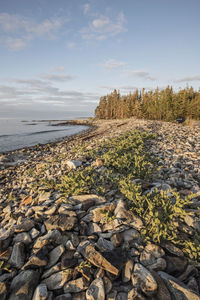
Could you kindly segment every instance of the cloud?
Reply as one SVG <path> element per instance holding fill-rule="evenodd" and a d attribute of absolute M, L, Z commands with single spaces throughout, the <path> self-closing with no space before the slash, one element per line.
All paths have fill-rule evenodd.
<path fill-rule="evenodd" d="M 7 37 L 5 44 L 6 42 L 6 45 L 9 49 L 14 51 L 18 51 L 26 47 L 27 45 L 27 40 L 26 40 L 19 38 L 15 38 L 9 37 L 8 39 Z"/>
<path fill-rule="evenodd" d="M 148 71 L 142 70 L 125 70 L 125 72 L 124 72 L 127 76 L 132 77 L 137 77 L 142 78 L 144 79 L 153 81 L 157 79 L 156 78 L 152 77 Z"/>
<path fill-rule="evenodd" d="M 102 15 L 97 16 L 96 18 L 91 21 L 88 27 L 82 29 L 81 32 L 82 38 L 86 40 L 96 39 L 97 40 L 103 40 L 109 38 L 109 37 L 113 37 L 122 33 L 126 31 L 125 24 L 126 20 L 124 15 L 123 12 L 120 12 L 117 17 L 116 19 L 111 19 L 110 17 Z"/>
<path fill-rule="evenodd" d="M 22 49 L 27 46 L 29 41 L 38 38 L 52 39 L 56 39 L 58 35 L 58 31 L 63 27 L 64 23 L 68 21 L 67 18 L 53 18 L 45 19 L 40 22 L 36 22 L 36 21 L 25 17 L 21 15 L 4 13 L 0 13 L 0 29 L 5 45 L 12 50 L 17 51 Z"/>
<path fill-rule="evenodd" d="M 90 8 L 90 4 L 89 3 L 85 3 L 83 6 L 83 13 L 86 14 L 89 12 Z"/>
<path fill-rule="evenodd" d="M 51 81 L 62 82 L 68 81 L 73 79 L 73 77 L 69 75 L 61 74 L 48 74 L 40 76 L 44 79 Z"/>
<path fill-rule="evenodd" d="M 68 42 L 67 45 L 68 48 L 72 49 L 76 48 L 76 43 L 74 42 Z"/>
<path fill-rule="evenodd" d="M 104 68 L 109 69 L 117 69 L 125 66 L 126 64 L 126 63 L 119 61 L 118 61 L 114 59 L 110 59 L 108 60 L 103 64 Z"/>
<path fill-rule="evenodd" d="M 200 75 L 196 75 L 192 76 L 185 77 L 178 79 L 175 80 L 173 81 L 179 83 L 183 82 L 198 81 L 200 81 Z"/>

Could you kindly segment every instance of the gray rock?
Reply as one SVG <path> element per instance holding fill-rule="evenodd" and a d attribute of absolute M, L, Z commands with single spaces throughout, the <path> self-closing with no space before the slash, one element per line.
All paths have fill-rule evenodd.
<path fill-rule="evenodd" d="M 97 278 L 92 282 L 86 292 L 86 299 L 89 300 L 104 300 L 105 298 L 104 282 L 103 281 L 101 278 Z"/>
<path fill-rule="evenodd" d="M 86 278 L 82 277 L 68 282 L 64 285 L 64 292 L 67 293 L 77 293 L 85 290 L 89 288 L 90 283 Z"/>
<path fill-rule="evenodd" d="M 58 296 L 53 300 L 71 300 L 72 299 L 72 295 L 69 293 L 65 293 L 67 294 L 63 294 Z"/>
<path fill-rule="evenodd" d="M 30 235 L 32 239 L 35 239 L 40 233 L 36 228 L 32 228 L 30 232 Z"/>
<path fill-rule="evenodd" d="M 23 271 L 20 273 L 12 280 L 10 288 L 10 295 L 8 299 L 9 300 L 32 300 L 33 293 L 38 283 L 40 275 L 39 272 L 30 270 L 26 270 L 28 271 Z"/>
<path fill-rule="evenodd" d="M 151 243 L 146 246 L 144 250 L 141 254 L 140 257 L 140 261 L 144 266 L 148 266 L 154 264 L 156 262 L 157 258 L 160 258 L 164 256 L 165 254 L 164 250 L 159 246 Z"/>
<path fill-rule="evenodd" d="M 48 261 L 46 254 L 46 250 L 47 249 L 43 248 L 41 249 L 35 254 L 30 257 L 28 261 L 23 267 L 23 269 L 36 268 L 38 268 L 46 266 Z"/>
<path fill-rule="evenodd" d="M 46 267 L 47 268 L 49 268 L 56 264 L 59 259 L 64 252 L 65 251 L 65 247 L 62 245 L 60 245 L 58 246 L 52 250 L 49 254 L 49 262 Z"/>
<path fill-rule="evenodd" d="M 164 272 L 157 272 L 164 281 L 167 286 L 167 287 L 173 296 L 173 300 L 200 300 L 200 296 L 195 293 L 192 291 L 185 285 L 172 276 Z"/>
<path fill-rule="evenodd" d="M 48 298 L 48 294 L 47 287 L 45 284 L 41 283 L 41 284 L 37 286 L 33 295 L 33 296 L 32 300 L 46 300 Z"/>
<path fill-rule="evenodd" d="M 43 280 L 43 284 L 44 283 L 46 284 L 48 289 L 51 290 L 55 290 L 63 288 L 63 287 L 66 283 L 68 281 L 72 278 L 72 270 L 70 269 L 66 269 L 68 270 L 63 270 L 59 272 L 53 274 L 49 277 Z"/>
<path fill-rule="evenodd" d="M 133 240 L 138 238 L 139 237 L 139 233 L 136 229 L 132 228 L 131 228 L 129 229 L 128 229 L 122 232 L 121 235 L 123 238 L 125 242 L 129 242 Z"/>
<path fill-rule="evenodd" d="M 132 280 L 133 287 L 139 287 L 142 291 L 142 292 L 148 296 L 151 296 L 155 294 L 157 290 L 158 287 L 156 281 L 151 273 L 145 267 L 138 263 L 136 263 L 134 267 L 134 271 L 131 278 Z"/>
<path fill-rule="evenodd" d="M 33 228 L 35 224 L 32 220 L 28 219 L 24 219 L 21 223 L 22 224 L 16 225 L 14 226 L 15 232 L 25 232 L 29 231 Z"/>
<path fill-rule="evenodd" d="M 129 291 L 127 300 L 132 300 L 134 299 L 137 300 L 135 299 L 140 300 L 144 300 L 148 299 L 139 292 L 137 288 L 134 288 Z"/>
<path fill-rule="evenodd" d="M 27 245 L 31 244 L 32 240 L 29 234 L 30 233 L 24 232 L 20 233 L 19 233 L 14 237 L 13 241 L 16 242 L 20 242 L 26 245 Z"/>
<path fill-rule="evenodd" d="M 75 217 L 69 217 L 65 215 L 56 215 L 51 217 L 46 221 L 44 223 L 46 227 L 47 231 L 54 229 L 60 229 L 62 231 L 67 231 L 72 230 L 75 225 L 77 221 L 77 218 Z"/>
<path fill-rule="evenodd" d="M 68 161 L 67 162 L 67 166 L 71 169 L 75 169 L 81 166 L 82 165 L 82 161 L 76 160 L 70 160 Z"/>
<path fill-rule="evenodd" d="M 15 243 L 13 247 L 11 256 L 9 261 L 10 263 L 10 264 L 19 269 L 24 265 L 25 258 L 24 249 L 24 244 L 19 242 L 20 243 Z"/>
<path fill-rule="evenodd" d="M 100 237 L 97 242 L 96 244 L 99 248 L 100 249 L 103 251 L 112 251 L 114 248 L 113 244 L 109 240 L 103 239 L 105 238 Z"/>

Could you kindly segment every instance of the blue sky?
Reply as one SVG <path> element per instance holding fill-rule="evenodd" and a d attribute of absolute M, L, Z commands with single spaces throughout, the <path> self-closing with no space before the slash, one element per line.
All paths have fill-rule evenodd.
<path fill-rule="evenodd" d="M 162 88 L 169 85 L 179 88 L 192 85 L 195 89 L 199 89 L 200 77 L 200 20 L 199 16 L 200 6 L 200 0 L 92 0 L 88 1 L 78 0 L 0 0 L 0 117 L 18 116 L 43 117 L 63 117 L 73 115 L 92 115 L 100 96 L 107 94 L 115 88 L 124 93 L 143 87 L 148 89 L 158 87 Z"/>

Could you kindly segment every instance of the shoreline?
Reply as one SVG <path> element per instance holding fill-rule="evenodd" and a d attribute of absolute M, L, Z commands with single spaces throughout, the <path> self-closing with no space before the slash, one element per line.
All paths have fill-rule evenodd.
<path fill-rule="evenodd" d="M 0 278 L 0 284 L 7 298 L 19 295 L 22 284 L 27 286 L 28 300 L 32 300 L 32 294 L 43 286 L 47 294 L 55 298 L 70 292 L 71 298 L 86 299 L 85 294 L 100 284 L 104 294 L 114 293 L 117 300 L 123 292 L 123 299 L 132 299 L 135 295 L 139 297 L 144 288 L 147 296 L 158 295 L 164 285 L 164 295 L 176 295 L 173 286 L 173 279 L 176 284 L 177 294 L 180 295 L 180 291 L 188 295 L 188 299 L 193 299 L 200 291 L 197 283 L 200 279 L 199 263 L 189 259 L 185 249 L 169 240 L 159 243 L 152 239 L 147 242 L 144 238 L 144 224 L 147 229 L 148 214 L 139 215 L 131 210 L 124 193 L 120 193 L 120 184 L 116 187 L 109 174 L 121 175 L 121 179 L 128 180 L 126 173 L 114 173 L 106 173 L 110 168 L 97 148 L 102 145 L 106 155 L 111 150 L 109 156 L 114 168 L 119 154 L 120 166 L 126 167 L 126 151 L 133 151 L 132 156 L 128 156 L 128 160 L 135 162 L 134 153 L 142 159 L 144 153 L 152 159 L 153 167 L 162 166 L 159 171 L 146 178 L 136 172 L 132 184 L 141 185 L 144 199 L 155 189 L 167 191 L 175 190 L 183 198 L 193 192 L 197 193 L 189 209 L 192 214 L 182 218 L 178 228 L 176 218 L 172 229 L 180 235 L 182 239 L 190 242 L 197 231 L 200 237 L 200 172 L 199 168 L 200 154 L 200 137 L 198 129 L 171 123 L 132 119 L 124 120 L 90 120 L 90 129 L 63 141 L 37 146 L 33 149 L 24 149 L 21 154 L 27 159 L 16 165 L 0 170 L 0 258 L 2 262 Z M 125 151 L 123 151 L 127 136 L 122 134 L 129 132 L 130 136 L 133 131 L 137 131 Z M 137 151 L 141 136 L 152 136 L 146 139 L 139 153 Z M 105 145 L 104 142 L 113 137 L 118 137 L 122 136 L 113 143 Z M 191 279 L 191 269 L 193 286 L 192 290 L 188 283 Z M 198 245 L 197 256 L 200 260 L 200 246 Z M 170 194 L 167 203 L 173 201 Z M 134 291 L 135 281 L 139 289 Z M 157 135 L 154 140 L 152 133 Z M 158 159 L 153 162 L 154 157 Z"/>

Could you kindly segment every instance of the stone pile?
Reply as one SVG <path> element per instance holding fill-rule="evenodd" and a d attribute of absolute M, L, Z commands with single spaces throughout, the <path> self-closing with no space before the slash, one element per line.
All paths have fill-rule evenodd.
<path fill-rule="evenodd" d="M 92 132 L 67 142 L 63 141 L 53 145 L 37 146 L 33 149 L 23 149 L 1 156 L 0 187 L 0 299 L 13 300 L 41 300 L 50 299 L 62 300 L 69 299 L 106 300 L 156 299 L 161 300 L 200 299 L 200 265 L 188 261 L 183 252 L 173 244 L 168 242 L 160 245 L 145 242 L 140 232 L 143 225 L 143 221 L 127 209 L 124 199 L 111 190 L 107 191 L 105 198 L 94 194 L 75 196 L 65 199 L 56 191 L 40 189 L 36 198 L 30 191 L 30 187 L 38 178 L 45 176 L 50 179 L 66 173 L 66 170 L 94 164 L 74 151 L 72 147 L 83 144 L 89 149 L 93 149 L 96 145 L 96 141 L 102 141 L 112 136 L 131 129 L 136 129 L 157 133 L 158 138 L 147 145 L 147 150 L 160 159 L 159 165 L 162 167 L 157 177 L 149 184 L 136 178 L 147 192 L 156 188 L 168 190 L 173 187 L 183 195 L 193 192 L 197 193 L 191 215 L 186 218 L 180 229 L 191 238 L 195 230 L 200 231 L 199 213 L 200 187 L 200 141 L 198 128 L 184 127 L 180 125 L 150 121 L 132 120 L 96 122 L 95 126 L 100 126 Z M 25 176 L 26 172 L 31 166 L 34 171 L 34 175 Z M 102 162 L 97 161 L 96 167 L 101 169 Z M 44 173 L 40 172 L 48 164 L 48 169 Z M 16 164 L 13 157 L 19 158 Z"/>

